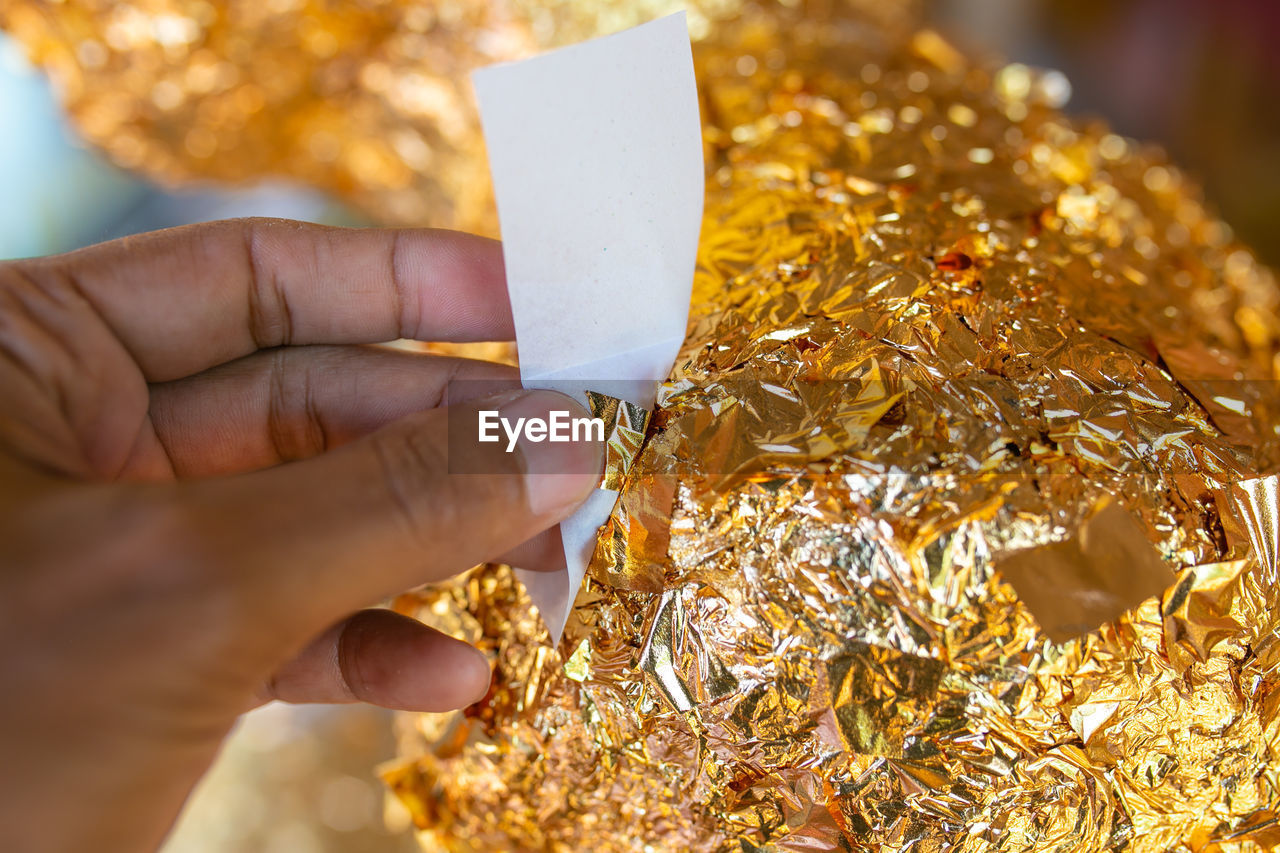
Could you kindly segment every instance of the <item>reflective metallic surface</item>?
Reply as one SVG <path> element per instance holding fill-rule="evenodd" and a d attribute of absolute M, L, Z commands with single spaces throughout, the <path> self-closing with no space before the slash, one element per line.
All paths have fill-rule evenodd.
<path fill-rule="evenodd" d="M 604 422 L 605 456 L 601 488 L 616 490 L 621 489 L 640 449 L 645 436 L 650 414 L 647 410 L 627 401 L 601 393 L 588 391 L 587 400 L 592 417 Z"/>
<path fill-rule="evenodd" d="M 1276 566 L 1276 282 L 1200 205 L 1195 190 L 1158 152 L 1060 115 L 1061 83 L 1024 67 L 976 68 L 931 32 L 897 42 L 873 27 L 790 46 L 770 27 L 738 26 L 732 44 L 704 43 L 698 52 L 711 174 L 690 334 L 601 543 L 562 646 L 553 653 L 506 568 L 483 567 L 457 586 L 403 598 L 399 606 L 480 642 L 495 658 L 495 686 L 488 700 L 456 717 L 414 717 L 403 738 L 410 761 L 387 776 L 415 813 L 425 845 L 447 849 L 1088 851 L 1261 850 L 1277 845 Z"/>

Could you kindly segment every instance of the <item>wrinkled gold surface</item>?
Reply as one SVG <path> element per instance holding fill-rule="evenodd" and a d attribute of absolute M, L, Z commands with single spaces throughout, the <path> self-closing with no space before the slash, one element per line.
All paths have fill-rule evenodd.
<path fill-rule="evenodd" d="M 404 737 L 406 755 L 425 754 L 392 774 L 396 790 L 416 811 L 428 849 L 1075 851 L 1256 851 L 1280 845 L 1277 541 L 1276 417 L 1277 289 L 1271 276 L 1202 207 L 1192 186 L 1155 151 L 1061 116 L 1059 83 L 1018 66 L 983 71 L 928 32 L 897 48 L 855 31 L 846 43 L 787 48 L 773 32 L 740 28 L 734 48 L 705 43 L 698 51 L 710 175 L 690 333 L 594 560 L 561 647 L 553 653 L 507 569 L 483 567 L 459 585 L 406 598 L 401 606 L 478 641 L 494 655 L 496 675 L 491 697 L 462 715 L 413 717 Z"/>
<path fill-rule="evenodd" d="M 650 417 L 650 412 L 630 402 L 598 392 L 586 391 L 591 417 L 601 419 L 605 425 L 605 456 L 601 487 L 606 489 L 620 490 L 623 486 L 626 476 L 641 448 Z"/>

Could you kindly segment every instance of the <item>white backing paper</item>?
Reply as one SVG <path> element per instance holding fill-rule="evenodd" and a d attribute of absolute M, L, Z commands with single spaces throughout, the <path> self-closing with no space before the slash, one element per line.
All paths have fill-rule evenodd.
<path fill-rule="evenodd" d="M 480 69 L 474 76 L 496 197 L 523 384 L 529 388 L 552 388 L 584 398 L 586 389 L 610 393 L 608 382 L 630 381 L 630 401 L 651 408 L 657 384 L 668 374 L 685 333 L 702 210 L 703 162 L 697 94 L 684 12 L 642 26 L 526 60 Z M 618 493 L 601 489 L 561 526 L 567 572 L 520 574 L 557 643 L 595 546 L 597 528 L 607 520 Z"/>

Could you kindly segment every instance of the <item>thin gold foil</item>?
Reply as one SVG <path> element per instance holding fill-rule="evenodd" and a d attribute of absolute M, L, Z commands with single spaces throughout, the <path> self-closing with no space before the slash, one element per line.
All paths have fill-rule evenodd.
<path fill-rule="evenodd" d="M 404 607 L 496 647 L 494 694 L 468 715 L 410 718 L 398 791 L 418 808 L 427 845 L 454 850 L 1258 851 L 1274 847 L 1280 794 L 1274 409 L 1279 297 L 1273 278 L 1203 207 L 1193 186 L 1157 151 L 1060 115 L 1061 86 L 1023 66 L 975 67 L 932 32 L 898 42 L 859 30 L 799 44 L 770 27 L 743 27 L 698 48 L 709 166 L 708 194 L 689 336 L 607 526 L 560 649 L 551 652 L 506 569 L 485 566 L 460 586 L 418 593 Z"/>
<path fill-rule="evenodd" d="M 621 490 L 627 474 L 640 450 L 650 416 L 648 411 L 630 402 L 597 392 L 587 391 L 589 409 L 592 417 L 602 420 L 605 426 L 605 458 L 601 484 L 602 489 Z"/>
<path fill-rule="evenodd" d="M 1173 582 L 1173 576 L 1131 515 L 1109 499 L 1083 523 L 1072 537 L 1035 547 L 1010 551 L 995 561 L 996 570 L 1014 589 L 1022 603 L 1031 611 L 1044 634 L 1058 644 L 1089 632 L 1117 618 L 1149 597 L 1158 596 Z"/>

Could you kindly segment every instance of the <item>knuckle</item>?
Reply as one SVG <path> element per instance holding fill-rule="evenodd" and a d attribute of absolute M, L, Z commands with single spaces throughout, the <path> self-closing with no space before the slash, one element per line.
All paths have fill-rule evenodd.
<path fill-rule="evenodd" d="M 422 326 L 422 310 L 420 301 L 412 296 L 405 271 L 408 262 L 406 256 L 408 249 L 401 230 L 394 230 L 391 234 L 389 249 L 387 253 L 388 275 L 395 304 L 394 311 L 399 330 L 399 336 L 403 338 L 413 338 L 417 336 Z"/>
<path fill-rule="evenodd" d="M 436 533 L 453 528 L 462 520 L 457 500 L 453 499 L 448 471 L 447 448 L 434 436 L 407 429 L 385 431 L 376 437 L 373 444 L 387 503 L 406 533 L 421 547 L 429 548 Z"/>
<path fill-rule="evenodd" d="M 375 690 L 378 680 L 377 674 L 367 666 L 367 656 L 364 651 L 365 625 L 368 620 L 357 614 L 347 624 L 338 637 L 336 654 L 338 673 L 337 686 L 349 699 L 360 700 L 367 699 Z"/>
<path fill-rule="evenodd" d="M 257 219 L 240 220 L 248 298 L 247 308 L 250 332 L 255 345 L 260 349 L 289 345 L 293 339 L 293 318 L 287 291 L 277 274 L 275 266 L 269 262 L 269 239 L 272 231 L 271 222 Z"/>
<path fill-rule="evenodd" d="M 280 349 L 275 352 L 268 375 L 267 432 L 273 448 L 281 461 L 289 461 L 310 457 L 328 448 L 329 440 L 316 398 L 315 385 L 309 360 L 297 358 L 297 351 L 290 349 Z"/>

